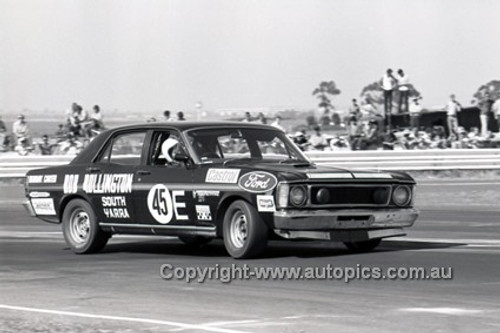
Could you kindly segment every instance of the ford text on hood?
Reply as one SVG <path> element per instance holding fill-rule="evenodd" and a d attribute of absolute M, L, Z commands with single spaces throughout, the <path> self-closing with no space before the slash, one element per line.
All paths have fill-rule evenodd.
<path fill-rule="evenodd" d="M 173 122 L 161 124 L 149 124 L 121 127 L 102 133 L 68 165 L 30 171 L 26 180 L 26 209 L 34 216 L 48 222 L 61 224 L 66 242 L 76 254 L 100 252 L 113 234 L 176 235 L 183 243 L 202 245 L 216 238 L 222 238 L 227 252 L 235 258 L 248 258 L 262 254 L 269 239 L 312 239 L 340 241 L 353 251 L 370 251 L 377 247 L 383 238 L 405 235 L 403 228 L 412 227 L 419 213 L 413 206 L 414 181 L 408 174 L 397 172 L 376 172 L 358 171 L 315 165 L 294 145 L 282 131 L 263 125 L 218 122 L 218 123 Z"/>

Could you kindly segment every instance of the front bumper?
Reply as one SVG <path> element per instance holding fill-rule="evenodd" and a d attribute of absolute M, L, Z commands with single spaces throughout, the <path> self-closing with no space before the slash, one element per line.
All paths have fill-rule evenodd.
<path fill-rule="evenodd" d="M 283 210 L 274 212 L 274 228 L 281 230 L 320 231 L 349 230 L 358 229 L 371 230 L 382 229 L 412 227 L 419 214 L 419 210 L 412 208 L 405 209 L 390 209 L 382 210 L 360 209 L 326 210 Z"/>

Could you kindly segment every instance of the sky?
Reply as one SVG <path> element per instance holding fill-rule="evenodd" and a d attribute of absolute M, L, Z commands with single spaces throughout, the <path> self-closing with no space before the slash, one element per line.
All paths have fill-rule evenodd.
<path fill-rule="evenodd" d="M 353 97 L 358 97 L 363 87 L 379 79 L 387 68 L 404 69 L 413 85 L 422 93 L 424 107 L 444 104 L 451 93 L 455 93 L 462 104 L 468 105 L 478 87 L 494 79 L 500 79 L 500 0 L 182 0 L 164 1 L 142 0 L 0 0 L 0 112 L 43 109 L 65 110 L 75 101 L 89 109 L 97 103 L 105 110 L 129 110 L 149 112 L 157 110 L 192 110 L 200 100 L 204 110 L 243 109 L 314 109 L 318 103 L 311 93 L 321 80 L 333 80 L 343 92 L 332 101 L 340 109 L 347 106 Z"/>

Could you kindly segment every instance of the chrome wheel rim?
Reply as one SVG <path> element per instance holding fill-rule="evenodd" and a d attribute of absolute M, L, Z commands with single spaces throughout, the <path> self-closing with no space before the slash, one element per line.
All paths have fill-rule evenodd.
<path fill-rule="evenodd" d="M 237 248 L 242 248 L 246 242 L 248 234 L 248 225 L 246 217 L 244 213 L 240 209 L 233 214 L 231 221 L 230 228 L 230 235 L 232 244 Z"/>
<path fill-rule="evenodd" d="M 90 220 L 89 216 L 85 210 L 81 209 L 77 209 L 72 212 L 70 219 L 70 233 L 72 238 L 76 243 L 80 244 L 85 243 L 88 239 L 90 235 Z"/>

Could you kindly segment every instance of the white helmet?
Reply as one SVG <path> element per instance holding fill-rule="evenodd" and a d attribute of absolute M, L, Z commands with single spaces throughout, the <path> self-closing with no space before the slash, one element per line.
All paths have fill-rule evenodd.
<path fill-rule="evenodd" d="M 161 150 L 162 154 L 167 161 L 167 162 L 172 163 L 174 160 L 172 153 L 173 155 L 174 148 L 178 145 L 179 141 L 173 138 L 168 138 L 162 143 Z"/>

